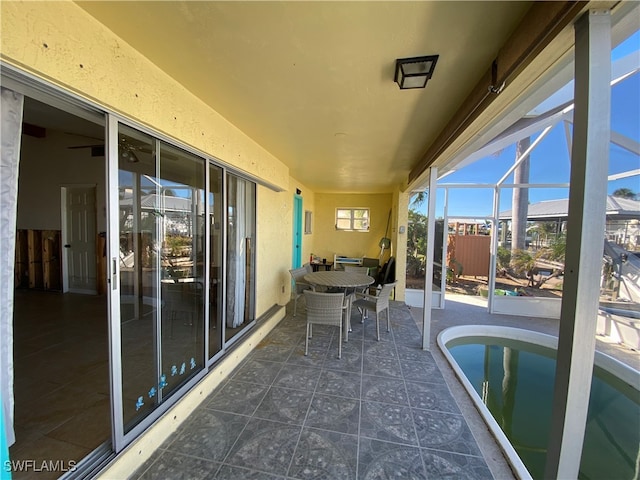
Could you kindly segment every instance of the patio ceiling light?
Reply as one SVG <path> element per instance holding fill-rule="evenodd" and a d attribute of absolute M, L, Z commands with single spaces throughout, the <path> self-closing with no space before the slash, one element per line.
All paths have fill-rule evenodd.
<path fill-rule="evenodd" d="M 424 88 L 431 77 L 435 68 L 439 55 L 433 55 L 431 56 L 415 57 L 396 60 L 395 76 L 394 81 L 398 84 L 400 89 Z"/>

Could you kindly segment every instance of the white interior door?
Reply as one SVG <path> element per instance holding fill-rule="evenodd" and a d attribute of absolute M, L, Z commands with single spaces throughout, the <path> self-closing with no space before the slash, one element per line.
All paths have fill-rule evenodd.
<path fill-rule="evenodd" d="M 63 256 L 65 268 L 63 278 L 63 288 L 65 292 L 96 294 L 96 186 L 67 186 L 62 188 L 63 207 L 62 211 L 63 227 Z"/>

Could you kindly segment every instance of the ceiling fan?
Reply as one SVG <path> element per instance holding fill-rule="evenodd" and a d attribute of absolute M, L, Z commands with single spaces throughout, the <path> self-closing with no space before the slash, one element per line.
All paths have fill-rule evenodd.
<path fill-rule="evenodd" d="M 136 153 L 139 152 L 153 156 L 154 156 L 155 152 L 149 145 L 137 145 L 128 138 L 122 137 L 120 141 L 118 150 L 120 159 L 125 161 L 128 163 L 137 163 L 141 161 Z M 91 148 L 91 157 L 105 156 L 105 147 L 104 140 L 100 138 L 65 132 L 68 134 L 97 140 L 103 143 L 69 146 L 68 149 L 76 149 Z M 162 156 L 171 160 L 177 160 L 177 157 L 168 153 L 163 153 Z"/>
<path fill-rule="evenodd" d="M 119 144 L 119 155 L 121 159 L 129 163 L 138 163 L 140 160 L 134 151 L 139 151 L 145 153 L 152 154 L 152 149 L 132 144 L 129 140 L 122 138 Z M 66 147 L 69 149 L 84 149 L 86 148 L 91 149 L 91 157 L 105 157 L 105 144 L 103 139 L 89 136 L 64 132 L 70 135 L 83 137 L 101 141 L 101 143 L 82 145 L 77 145 Z"/>

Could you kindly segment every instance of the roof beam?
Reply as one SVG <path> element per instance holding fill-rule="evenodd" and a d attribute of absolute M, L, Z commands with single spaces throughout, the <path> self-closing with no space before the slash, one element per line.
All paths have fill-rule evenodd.
<path fill-rule="evenodd" d="M 429 147 L 418 163 L 409 173 L 409 184 L 421 176 L 444 150 L 497 98 L 492 92 L 500 91 L 502 86 L 509 83 L 521 73 L 536 57 L 565 27 L 571 23 L 586 6 L 586 2 L 562 1 L 560 2 L 535 2 L 511 36 L 506 42 L 489 68 L 436 139 Z"/>

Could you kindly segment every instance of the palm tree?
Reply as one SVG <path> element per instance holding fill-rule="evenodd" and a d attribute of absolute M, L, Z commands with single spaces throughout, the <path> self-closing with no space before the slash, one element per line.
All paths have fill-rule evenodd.
<path fill-rule="evenodd" d="M 638 195 L 628 188 L 619 188 L 612 193 L 612 196 L 622 198 L 632 199 L 636 199 Z"/>

